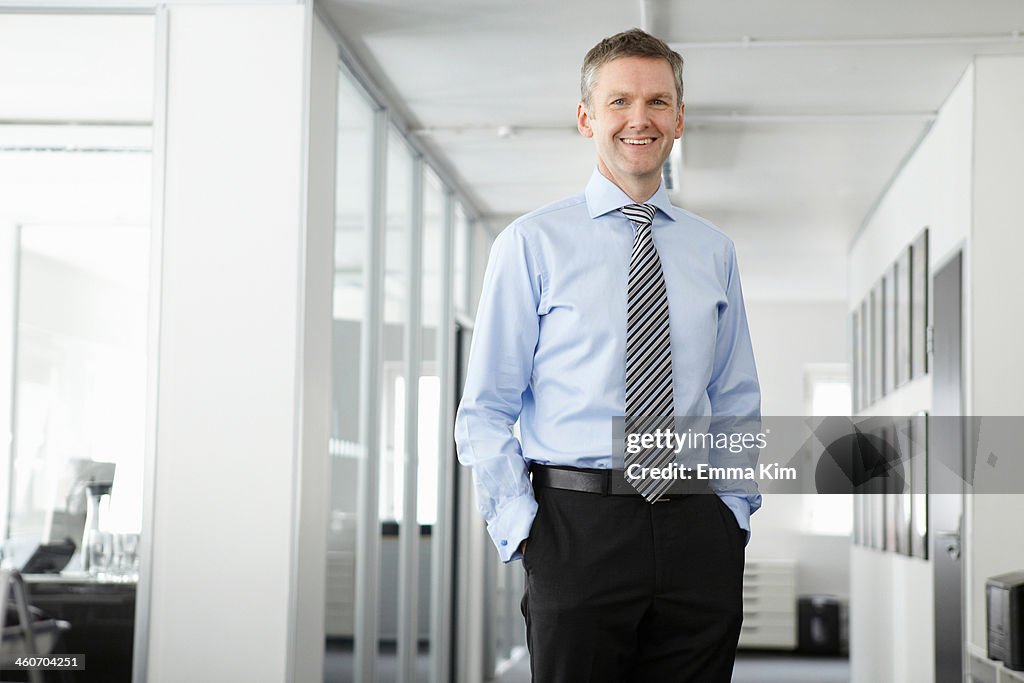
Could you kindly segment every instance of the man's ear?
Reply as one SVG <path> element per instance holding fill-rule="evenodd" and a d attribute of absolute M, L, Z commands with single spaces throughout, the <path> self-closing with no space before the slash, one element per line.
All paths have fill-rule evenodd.
<path fill-rule="evenodd" d="M 679 139 L 682 135 L 684 127 L 683 121 L 685 104 L 681 104 L 675 128 L 674 135 L 676 139 Z"/>
<path fill-rule="evenodd" d="M 578 129 L 581 135 L 589 138 L 593 137 L 594 133 L 590 124 L 590 116 L 586 110 L 586 106 L 582 101 L 578 104 L 577 113 L 577 117 Z"/>

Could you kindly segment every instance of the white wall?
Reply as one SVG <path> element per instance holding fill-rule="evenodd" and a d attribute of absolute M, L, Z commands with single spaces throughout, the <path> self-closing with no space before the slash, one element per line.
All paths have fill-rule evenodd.
<path fill-rule="evenodd" d="M 1024 415 L 1024 368 L 1017 349 L 1024 326 L 1024 303 L 1010 281 L 1019 270 L 1019 256 L 1024 250 L 1024 234 L 1019 224 L 1022 207 L 1020 188 L 1024 186 L 1024 133 L 1018 123 L 1024 115 L 1024 59 L 1013 56 L 978 56 L 943 107 L 937 122 L 893 185 L 850 253 L 851 309 L 920 229 L 930 227 L 930 266 L 933 273 L 958 249 L 964 249 L 964 362 L 965 392 L 968 415 Z M 853 612 L 853 681 L 896 680 L 929 680 L 932 673 L 932 577 L 930 564 L 855 548 L 854 599 L 860 609 Z M 965 620 L 968 641 L 982 647 L 985 643 L 984 583 L 987 576 L 1024 567 L 1024 546 L 1006 542 L 1018 533 L 1016 520 L 1024 516 L 1024 500 L 1019 496 L 973 495 L 966 499 L 964 536 Z M 926 377 L 901 389 L 871 409 L 873 414 L 905 414 L 931 408 L 931 379 Z M 879 600 L 878 585 L 889 585 L 889 600 Z"/>
<path fill-rule="evenodd" d="M 930 131 L 895 180 L 851 248 L 849 259 L 850 300 L 847 311 L 852 311 L 917 234 L 925 227 L 929 228 L 929 259 L 932 272 L 958 248 L 965 247 L 971 225 L 973 69 L 968 69 L 942 108 Z M 880 680 L 927 681 L 934 677 L 933 577 L 931 563 L 859 547 L 852 550 L 851 619 L 851 672 L 853 683 L 867 683 Z M 931 409 L 931 378 L 926 376 L 905 385 L 866 412 L 879 415 L 903 415 Z"/>
<path fill-rule="evenodd" d="M 1024 57 L 978 57 L 975 63 L 976 97 L 975 108 L 974 193 L 970 303 L 973 315 L 970 336 L 970 361 L 973 367 L 973 390 L 969 406 L 976 416 L 1024 415 L 1024 363 L 1020 358 L 1020 340 L 1024 331 L 1024 300 L 1019 282 L 1021 256 L 1024 252 L 1024 233 L 1022 229 L 1024 174 L 1024 131 L 1020 124 L 1024 117 Z M 1024 518 L 1024 495 L 977 494 L 968 498 L 968 630 L 968 641 L 985 646 L 984 584 L 987 576 L 1024 569 L 1024 543 L 1010 541 L 1020 538 L 1019 520 Z"/>
<path fill-rule="evenodd" d="M 846 305 L 843 301 L 827 302 L 797 302 L 787 303 L 756 301 L 747 301 L 746 307 L 762 394 L 762 414 L 776 416 L 798 416 L 806 414 L 804 388 L 804 373 L 806 365 L 814 363 L 848 363 Z"/>
<path fill-rule="evenodd" d="M 320 681 L 322 663 L 328 423 L 333 209 L 329 204 L 333 189 L 331 153 L 335 137 L 324 93 L 318 93 L 310 116 L 310 69 L 320 85 L 329 55 L 320 29 L 314 42 L 310 5 L 180 5 L 157 10 L 167 29 L 158 58 L 166 71 L 166 109 L 156 116 L 163 181 L 158 220 L 162 260 L 159 300 L 159 369 L 151 499 L 151 561 L 141 594 L 148 594 L 149 640 L 136 645 L 146 662 L 145 679 L 157 683 L 200 679 L 224 681 Z"/>
<path fill-rule="evenodd" d="M 808 364 L 847 362 L 846 302 L 790 302 L 747 301 L 746 306 L 762 394 L 762 414 L 776 416 L 805 416 L 805 369 Z M 804 527 L 810 495 L 776 494 L 764 497 L 762 508 L 753 516 L 751 540 L 747 548 L 747 557 L 754 559 L 795 559 L 797 563 L 797 594 L 825 593 L 845 597 L 849 595 L 849 537 L 808 533 Z"/>
<path fill-rule="evenodd" d="M 930 232 L 930 264 L 934 266 L 947 260 L 954 250 L 967 239 L 971 221 L 972 145 L 971 131 L 974 83 L 973 70 L 968 69 L 943 105 L 930 131 L 895 179 L 874 213 L 852 246 L 849 255 L 849 312 L 854 309 L 898 256 L 923 228 L 928 227 Z"/>
<path fill-rule="evenodd" d="M 851 552 L 851 595 L 850 618 L 851 682 L 901 681 L 907 683 L 925 683 L 934 679 L 932 644 L 934 639 L 933 620 L 932 569 L 929 563 L 861 547 L 852 547 Z"/>

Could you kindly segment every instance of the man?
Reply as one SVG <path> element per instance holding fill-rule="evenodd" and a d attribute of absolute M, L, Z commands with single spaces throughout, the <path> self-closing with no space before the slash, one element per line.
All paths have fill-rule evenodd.
<path fill-rule="evenodd" d="M 523 609 L 535 682 L 655 681 L 729 682 L 742 618 L 742 572 L 750 515 L 761 503 L 755 490 L 718 490 L 718 495 L 700 495 L 675 486 L 645 492 L 643 480 L 621 487 L 622 471 L 613 472 L 613 417 L 627 415 L 760 417 L 760 396 L 732 242 L 707 221 L 671 205 L 661 179 L 663 163 L 683 130 L 682 59 L 662 41 L 636 29 L 602 40 L 584 58 L 577 118 L 579 133 L 595 141 L 598 164 L 584 192 L 525 215 L 503 231 L 494 244 L 484 280 L 465 389 L 455 425 L 460 460 L 473 468 L 478 505 L 503 561 L 523 559 L 527 575 Z M 511 431 L 518 419 L 522 443 Z"/>

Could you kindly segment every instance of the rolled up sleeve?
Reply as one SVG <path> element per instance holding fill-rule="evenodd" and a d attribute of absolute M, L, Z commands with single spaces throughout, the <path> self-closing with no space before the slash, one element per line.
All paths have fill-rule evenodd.
<path fill-rule="evenodd" d="M 528 536 L 537 507 L 521 446 L 512 429 L 521 412 L 524 392 L 528 392 L 539 331 L 538 303 L 541 295 L 542 282 L 525 235 L 514 223 L 500 234 L 492 247 L 485 275 L 475 324 L 466 380 L 455 423 L 455 437 L 459 461 L 472 469 L 478 510 L 484 518 L 489 533 L 504 563 L 519 558 L 518 545 Z"/>
<path fill-rule="evenodd" d="M 708 392 L 714 423 L 730 423 L 725 429 L 745 432 L 760 431 L 760 391 L 734 248 L 730 248 L 726 268 L 727 278 L 726 303 L 719 313 L 714 366 Z M 761 505 L 762 499 L 755 480 L 736 479 L 718 482 L 717 492 L 735 516 L 740 527 L 747 531 L 748 542 L 750 537 L 750 517 Z M 758 453 L 756 449 L 747 449 L 738 454 L 716 448 L 711 454 L 712 465 L 718 466 L 756 467 Z"/>

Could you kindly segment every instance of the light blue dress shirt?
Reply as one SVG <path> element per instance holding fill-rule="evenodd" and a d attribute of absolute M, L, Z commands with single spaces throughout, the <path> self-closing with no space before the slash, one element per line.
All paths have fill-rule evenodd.
<path fill-rule="evenodd" d="M 632 223 L 617 209 L 634 201 L 596 169 L 584 192 L 519 217 L 498 236 L 490 253 L 477 314 L 465 386 L 454 429 L 459 459 L 473 470 L 478 508 L 503 561 L 519 559 L 519 542 L 528 537 L 537 509 L 528 472 L 529 463 L 595 468 L 612 467 L 612 419 L 625 413 L 626 275 L 635 232 Z M 670 312 L 674 403 L 676 415 L 760 417 L 760 395 L 733 242 L 709 222 L 670 203 L 663 185 L 647 203 L 658 207 L 651 229 L 664 271 Z M 751 492 L 719 493 L 749 537 L 749 517 L 762 503 L 756 488 Z M 520 439 L 512 432 L 518 419 Z"/>

